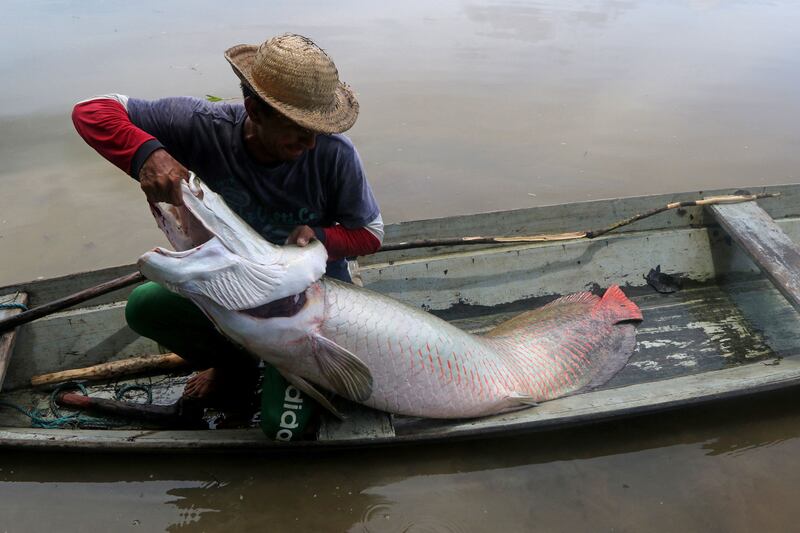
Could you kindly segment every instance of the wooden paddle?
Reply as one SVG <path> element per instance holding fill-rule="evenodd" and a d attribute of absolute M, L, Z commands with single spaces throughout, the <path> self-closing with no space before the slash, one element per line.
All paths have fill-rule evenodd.
<path fill-rule="evenodd" d="M 139 283 L 145 280 L 144 276 L 138 271 L 130 274 L 114 279 L 67 296 L 46 304 L 32 308 L 0 321 L 0 333 L 13 329 L 21 325 L 91 299 L 128 286 Z"/>

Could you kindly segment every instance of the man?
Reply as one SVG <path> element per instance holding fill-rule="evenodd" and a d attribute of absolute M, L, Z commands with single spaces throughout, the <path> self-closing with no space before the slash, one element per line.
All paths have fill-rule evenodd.
<path fill-rule="evenodd" d="M 306 245 L 313 238 L 323 242 L 329 254 L 327 275 L 350 282 L 345 257 L 373 253 L 379 249 L 383 238 L 382 218 L 356 150 L 347 138 L 338 134 L 352 127 L 360 109 L 352 90 L 340 81 L 333 60 L 321 49 L 306 37 L 287 34 L 268 40 L 260 46 L 238 44 L 224 54 L 241 81 L 244 104 L 213 103 L 193 98 L 168 98 L 149 102 L 113 94 L 77 103 L 72 116 L 76 128 L 85 141 L 107 159 L 139 181 L 148 201 L 181 205 L 180 183 L 193 171 L 251 226 L 272 243 Z M 190 379 L 183 394 L 187 396 L 209 400 L 234 394 L 255 377 L 255 362 L 222 337 L 200 311 L 186 300 L 150 282 L 134 290 L 125 312 L 130 328 L 176 352 L 204 371 Z"/>

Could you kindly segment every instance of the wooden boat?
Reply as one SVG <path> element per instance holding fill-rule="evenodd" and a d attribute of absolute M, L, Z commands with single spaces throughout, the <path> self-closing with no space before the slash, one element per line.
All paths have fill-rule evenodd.
<path fill-rule="evenodd" d="M 352 405 L 346 422 L 323 419 L 316 439 L 289 443 L 268 441 L 258 428 L 212 429 L 160 429 L 132 426 L 114 429 L 32 429 L 29 418 L 10 408 L 0 408 L 0 446 L 22 448 L 158 451 L 343 447 L 403 443 L 521 433 L 647 413 L 800 384 L 800 317 L 797 310 L 800 291 L 800 256 L 794 243 L 800 242 L 800 185 L 751 188 L 752 193 L 780 193 L 780 197 L 739 204 L 670 210 L 597 238 L 549 242 L 446 246 L 383 252 L 360 260 L 358 275 L 365 286 L 430 311 L 470 331 L 480 333 L 520 311 L 536 307 L 559 295 L 618 283 L 642 309 L 645 319 L 638 329 L 636 350 L 626 367 L 601 389 L 552 401 L 522 411 L 474 420 L 448 421 L 395 417 Z M 49 390 L 33 389 L 29 384 L 33 375 L 159 352 L 159 346 L 127 329 L 123 317 L 127 288 L 19 327 L 0 401 L 47 412 Z M 558 233 L 598 228 L 664 204 L 734 193 L 726 190 L 596 201 L 402 223 L 387 227 L 386 242 L 471 235 L 525 235 Z M 129 265 L 0 288 L 0 301 L 25 292 L 34 306 L 135 270 Z M 123 383 L 148 383 L 158 402 L 178 397 L 185 375 L 129 379 Z M 657 293 L 644 278 L 658 265 L 661 272 L 680 278 L 683 287 L 672 293 Z M 90 394 L 104 394 L 122 383 L 103 383 L 89 387 Z"/>

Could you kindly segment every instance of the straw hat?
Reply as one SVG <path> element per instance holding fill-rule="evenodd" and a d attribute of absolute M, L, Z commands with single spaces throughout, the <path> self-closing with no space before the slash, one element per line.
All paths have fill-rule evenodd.
<path fill-rule="evenodd" d="M 243 44 L 232 47 L 225 52 L 225 56 L 239 78 L 265 101 L 294 122 L 308 129 L 322 133 L 337 133 L 345 131 L 353 125 L 358 115 L 359 106 L 353 91 L 345 84 L 339 81 L 338 72 L 331 58 L 320 48 L 308 38 L 293 34 L 285 34 L 270 39 L 259 46 Z"/>

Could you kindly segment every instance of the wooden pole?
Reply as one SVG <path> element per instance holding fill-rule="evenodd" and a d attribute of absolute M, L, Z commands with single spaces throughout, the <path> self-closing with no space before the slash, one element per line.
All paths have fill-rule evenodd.
<path fill-rule="evenodd" d="M 154 356 L 137 357 L 104 363 L 88 367 L 39 375 L 31 377 L 31 385 L 36 387 L 71 381 L 84 380 L 88 381 L 97 380 L 110 380 L 135 374 L 160 370 L 171 370 L 189 365 L 184 359 L 173 353 Z"/>
<path fill-rule="evenodd" d="M 135 272 L 86 289 L 54 301 L 22 312 L 14 316 L 0 320 L 0 333 L 14 328 L 45 316 L 110 292 L 144 281 L 144 277 L 140 272 Z"/>
<path fill-rule="evenodd" d="M 762 193 L 753 195 L 733 195 L 710 197 L 695 201 L 675 202 L 666 205 L 619 221 L 605 228 L 586 232 L 586 237 L 592 239 L 610 232 L 618 228 L 663 212 L 667 210 L 697 206 L 738 203 L 752 201 L 759 199 L 778 197 L 781 193 Z"/>
<path fill-rule="evenodd" d="M 389 243 L 382 246 L 380 251 L 392 251 L 439 246 L 471 245 L 486 244 L 513 244 L 570 240 L 586 238 L 591 239 L 608 233 L 614 230 L 671 209 L 729 203 L 739 203 L 760 199 L 778 197 L 781 193 L 762 193 L 753 195 L 736 195 L 712 197 L 699 200 L 680 202 L 674 202 L 657 208 L 619 221 L 605 228 L 587 231 L 507 237 L 501 236 L 481 236 L 454 238 L 416 240 L 396 243 Z"/>
<path fill-rule="evenodd" d="M 558 234 L 543 234 L 539 235 L 507 237 L 499 236 L 486 237 L 482 236 L 436 239 L 430 239 L 384 244 L 379 251 L 393 251 L 418 248 L 440 246 L 472 245 L 483 244 L 513 244 L 539 242 L 545 242 L 576 239 L 586 237 L 585 232 L 569 232 Z"/>

